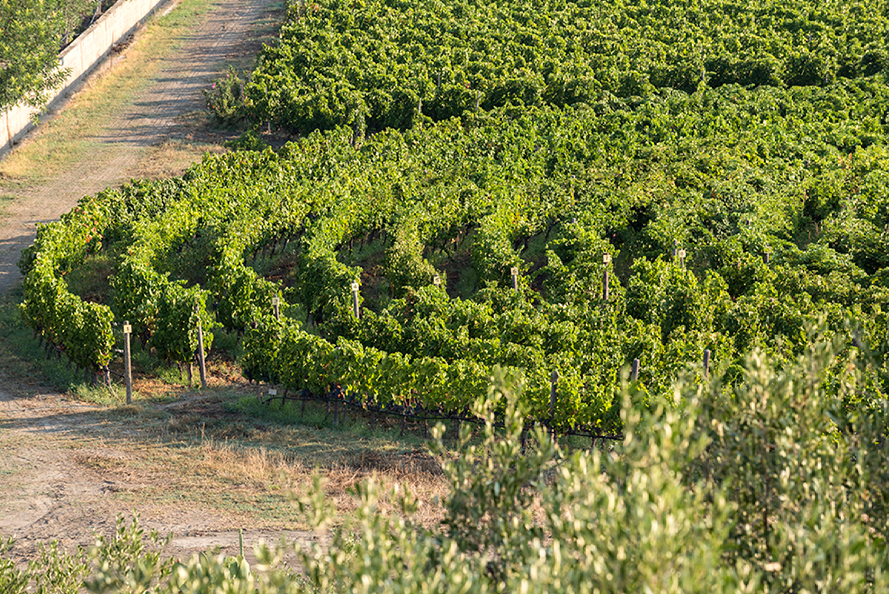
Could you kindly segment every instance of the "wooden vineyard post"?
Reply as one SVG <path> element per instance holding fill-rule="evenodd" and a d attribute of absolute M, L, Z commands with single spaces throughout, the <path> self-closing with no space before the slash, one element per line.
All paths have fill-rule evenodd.
<path fill-rule="evenodd" d="M 340 413 L 339 411 L 340 397 L 343 393 L 342 389 L 338 384 L 333 392 L 329 393 L 328 397 L 333 396 L 333 425 L 337 427 L 340 423 Z"/>
<path fill-rule="evenodd" d="M 353 300 L 353 312 L 356 319 L 360 319 L 359 298 L 359 284 L 357 281 L 351 283 L 351 288 Z"/>
<path fill-rule="evenodd" d="M 435 274 L 433 278 L 433 285 L 440 288 L 442 283 L 441 282 L 441 278 L 439 274 Z"/>
<path fill-rule="evenodd" d="M 673 248 L 672 253 L 674 260 L 677 256 L 678 252 L 678 240 L 674 240 L 673 243 Z"/>
<path fill-rule="evenodd" d="M 128 321 L 125 321 L 123 326 L 124 340 L 125 380 L 126 384 L 126 404 L 132 404 L 132 380 L 131 357 L 131 339 L 132 327 Z"/>
<path fill-rule="evenodd" d="M 277 320 L 280 320 L 280 299 L 277 295 L 273 297 L 272 302 L 274 311 L 274 315 Z"/>
<path fill-rule="evenodd" d="M 703 350 L 703 374 L 704 380 L 708 380 L 710 357 L 712 352 L 708 349 Z"/>
<path fill-rule="evenodd" d="M 511 272 L 513 288 L 515 292 L 519 292 L 518 281 L 518 267 L 512 267 L 510 271 Z"/>
<path fill-rule="evenodd" d="M 550 405 L 549 407 L 552 436 L 551 436 L 554 443 L 557 441 L 555 427 L 555 412 L 557 397 L 557 387 L 560 375 L 557 370 L 553 370 L 551 378 L 551 384 Z"/>
<path fill-rule="evenodd" d="M 677 253 L 679 259 L 680 265 L 680 266 L 684 268 L 685 266 L 686 251 L 684 249 L 680 249 Z"/>
<path fill-rule="evenodd" d="M 550 405 L 549 410 L 551 420 L 554 416 L 557 397 L 557 386 L 559 378 L 560 377 L 558 371 L 554 370 L 551 377 L 551 386 Z"/>
<path fill-rule="evenodd" d="M 765 265 L 768 266 L 770 263 L 770 254 L 769 252 L 765 252 L 763 255 L 763 260 Z"/>
<path fill-rule="evenodd" d="M 603 254 L 603 266 L 604 264 L 603 276 L 602 295 L 603 301 L 609 301 L 609 269 L 608 265 L 610 264 L 612 259 L 611 255 L 606 253 L 607 254 Z"/>
<path fill-rule="evenodd" d="M 197 324 L 198 342 L 198 360 L 201 385 L 202 389 L 207 389 L 205 358 L 204 353 L 204 346 L 202 326 L 201 320 L 199 314 L 199 306 L 195 305 L 195 313 L 198 314 Z"/>
<path fill-rule="evenodd" d="M 638 380 L 639 368 L 640 362 L 638 358 L 634 358 L 632 363 L 631 374 L 631 382 L 637 382 Z"/>

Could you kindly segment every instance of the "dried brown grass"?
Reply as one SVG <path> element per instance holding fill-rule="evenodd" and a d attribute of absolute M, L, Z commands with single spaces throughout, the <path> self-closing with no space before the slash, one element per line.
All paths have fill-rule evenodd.
<path fill-rule="evenodd" d="M 222 481 L 238 484 L 240 489 L 257 493 L 282 490 L 290 493 L 293 499 L 304 494 L 316 472 L 322 476 L 325 493 L 336 508 L 340 517 L 346 517 L 352 514 L 361 502 L 355 492 L 356 486 L 363 481 L 374 480 L 381 488 L 380 513 L 399 514 L 399 507 L 393 494 L 394 488 L 408 488 L 419 503 L 419 510 L 413 519 L 427 526 L 439 523 L 443 516 L 443 509 L 439 503 L 447 495 L 448 489 L 436 460 L 429 455 L 416 451 L 401 454 L 370 451 L 358 452 L 341 464 L 332 464 L 326 467 L 312 467 L 294 455 L 264 447 L 246 449 L 229 442 L 220 442 L 207 438 L 200 446 L 201 462 L 204 471 Z"/>
<path fill-rule="evenodd" d="M 128 172 L 128 176 L 152 180 L 163 179 L 182 175 L 192 164 L 200 161 L 204 153 L 221 153 L 226 150 L 219 144 L 207 142 L 174 139 L 176 140 L 167 140 L 160 144 L 149 148 L 144 152 L 139 162 Z"/>

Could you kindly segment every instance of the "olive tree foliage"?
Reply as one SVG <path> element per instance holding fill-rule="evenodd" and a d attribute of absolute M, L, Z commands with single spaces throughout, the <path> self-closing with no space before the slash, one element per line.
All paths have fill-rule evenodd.
<path fill-rule="evenodd" d="M 67 42 L 81 23 L 100 11 L 103 5 L 102 0 L 0 0 L 0 112 L 20 103 L 36 107 L 44 106 L 48 93 L 64 81 L 65 73 L 60 67 L 58 54 L 63 44 Z"/>
<path fill-rule="evenodd" d="M 444 473 L 453 489 L 445 505 L 445 519 L 440 529 L 427 530 L 409 522 L 417 503 L 407 492 L 399 495 L 404 515 L 390 518 L 377 512 L 378 490 L 370 483 L 359 488 L 362 499 L 357 525 L 336 531 L 332 547 L 303 556 L 309 579 L 316 592 L 474 592 L 755 592 L 760 578 L 749 563 L 725 564 L 722 546 L 729 533 L 731 506 L 717 488 L 709 501 L 683 484 L 683 468 L 705 449 L 706 442 L 695 434 L 695 417 L 684 411 L 662 405 L 651 411 L 633 406 L 629 394 L 625 396 L 623 419 L 626 436 L 620 448 L 610 452 L 595 450 L 564 455 L 542 428 L 533 433 L 529 450 L 522 454 L 521 439 L 523 415 L 515 397 L 521 383 L 497 374 L 486 399 L 477 403 L 473 412 L 486 420 L 481 441 L 474 445 L 467 430 L 461 431 L 459 447 L 444 449 L 438 428 L 435 449 L 442 455 Z M 314 500 L 304 503 L 306 509 L 324 509 L 317 493 Z M 506 426 L 498 429 L 494 418 L 500 418 Z"/>
<path fill-rule="evenodd" d="M 580 593 L 815 592 L 871 593 L 889 591 L 886 506 L 889 490 L 886 400 L 856 351 L 838 340 L 812 335 L 812 345 L 794 364 L 778 369 L 759 351 L 747 356 L 742 376 L 729 385 L 716 376 L 705 382 L 693 374 L 676 384 L 673 402 L 649 403 L 628 384 L 621 403 L 624 439 L 613 448 L 566 452 L 541 427 L 534 430 L 522 451 L 521 379 L 496 369 L 487 397 L 476 403 L 474 411 L 485 423 L 476 436 L 464 425 L 456 447 L 444 445 L 441 425 L 434 430 L 433 447 L 452 490 L 443 502 L 444 520 L 431 529 L 414 520 L 421 503 L 404 486 L 385 493 L 373 480 L 356 487 L 360 503 L 352 518 L 331 529 L 340 518 L 325 495 L 320 477 L 299 500 L 299 507 L 316 528 L 333 532 L 331 542 L 298 550 L 303 571 L 297 575 L 280 563 L 285 548 L 257 546 L 258 567 L 251 568 L 243 558 L 202 555 L 185 562 L 162 561 L 155 548 L 142 549 L 140 529 L 123 524 L 114 539 L 99 542 L 79 559 L 57 553 L 53 575 L 76 573 L 78 580 L 40 577 L 54 566 L 50 559 L 28 567 L 31 574 L 0 565 L 0 582 L 19 594 L 28 580 L 60 586 L 40 593 L 75 594 L 77 582 L 93 593 L 218 594 L 576 592 Z M 400 504 L 396 515 L 380 512 L 383 495 Z"/>
<path fill-rule="evenodd" d="M 538 431 L 530 454 L 521 455 L 521 413 L 513 397 L 521 384 L 496 376 L 487 399 L 477 404 L 475 413 L 487 420 L 481 444 L 474 445 L 464 433 L 454 454 L 436 442 L 452 491 L 441 530 L 426 530 L 410 523 L 410 512 L 417 505 L 408 494 L 401 494 L 405 516 L 387 517 L 376 512 L 376 488 L 364 485 L 357 525 L 337 532 L 331 549 L 303 559 L 318 592 L 854 592 L 889 592 L 889 553 L 886 546 L 889 493 L 889 410 L 875 379 L 880 373 L 842 337 L 827 337 L 813 329 L 807 349 L 793 364 L 778 368 L 759 350 L 747 356 L 741 377 L 729 384 L 717 376 L 704 383 L 692 373 L 675 384 L 673 403 L 637 404 L 644 399 L 627 387 L 622 400 L 623 442 L 612 450 L 562 454 L 545 433 Z M 502 410 L 505 430 L 495 430 L 493 410 Z M 320 498 L 306 509 L 323 510 Z"/>
<path fill-rule="evenodd" d="M 748 355 L 743 381 L 728 391 L 717 383 L 700 387 L 695 430 L 709 445 L 687 468 L 687 479 L 695 492 L 710 493 L 720 487 L 734 509 L 722 553 L 726 559 L 750 564 L 762 578 L 764 592 L 877 592 L 887 590 L 887 560 L 886 539 L 889 534 L 889 453 L 887 401 L 874 380 L 881 371 L 864 364 L 857 348 L 848 348 L 843 337 L 824 338 L 812 330 L 808 349 L 792 366 L 777 370 L 760 351 Z"/>

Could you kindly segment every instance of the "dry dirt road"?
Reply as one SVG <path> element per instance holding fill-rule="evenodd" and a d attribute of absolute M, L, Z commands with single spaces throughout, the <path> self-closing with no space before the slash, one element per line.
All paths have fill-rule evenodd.
<path fill-rule="evenodd" d="M 0 391 L 0 516 L 0 536 L 17 539 L 11 557 L 23 562 L 36 558 L 40 545 L 56 540 L 67 550 L 92 545 L 97 535 L 108 537 L 114 533 L 118 516 L 130 520 L 136 513 L 144 530 L 156 530 L 162 537 L 172 534 L 174 539 L 163 549 L 163 555 L 185 559 L 195 553 L 218 550 L 228 555 L 238 555 L 239 529 L 243 529 L 246 557 L 253 563 L 252 545 L 261 539 L 270 544 L 285 540 L 305 544 L 317 539 L 312 533 L 267 527 L 255 528 L 245 514 L 232 513 L 191 500 L 182 500 L 182 466 L 154 460 L 168 445 L 136 423 L 129 425 L 124 415 L 109 417 L 106 410 L 43 389 L 22 385 L 11 394 L 7 381 Z M 201 396 L 193 396 L 166 406 L 201 410 Z M 195 491 L 221 488 L 213 480 L 202 486 L 200 476 L 188 477 Z M 190 448 L 189 454 L 201 458 L 200 449 Z M 285 558 L 295 560 L 292 552 Z"/>
<path fill-rule="evenodd" d="M 166 479 L 163 473 L 132 473 L 132 465 L 123 463 L 139 456 L 138 446 L 117 438 L 108 443 L 107 420 L 102 420 L 99 409 L 45 389 L 10 378 L 0 378 L 0 535 L 17 537 L 18 543 L 12 554 L 23 561 L 34 556 L 39 542 L 58 538 L 65 547 L 91 544 L 94 533 L 112 534 L 117 514 L 133 512 L 122 493 L 137 493 L 148 486 L 162 492 Z M 0 294 L 20 280 L 16 264 L 21 250 L 32 242 L 37 222 L 52 221 L 71 208 L 81 197 L 124 182 L 137 175 L 147 147 L 155 147 L 183 134 L 183 116 L 203 109 L 202 92 L 229 62 L 256 48 L 254 24 L 280 8 L 280 3 L 272 0 L 219 0 L 216 7 L 203 17 L 174 60 L 168 61 L 135 102 L 110 119 L 93 141 L 109 149 L 87 155 L 60 176 L 44 184 L 18 191 L 16 200 L 4 206 L 0 222 Z M 177 535 L 167 553 L 179 556 L 220 546 L 227 553 L 237 553 L 237 518 L 224 517 L 192 505 L 179 510 L 174 504 L 157 507 L 140 505 L 142 525 Z M 258 538 L 277 539 L 281 533 L 249 531 L 244 536 L 248 544 Z M 177 0 L 173 0 L 160 8 L 160 12 L 175 10 Z M 117 435 L 126 428 L 116 427 Z"/>

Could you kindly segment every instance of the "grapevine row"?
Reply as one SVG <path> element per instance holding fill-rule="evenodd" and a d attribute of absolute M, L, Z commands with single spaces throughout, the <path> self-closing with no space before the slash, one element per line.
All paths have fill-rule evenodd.
<path fill-rule="evenodd" d="M 616 103 L 607 109 L 536 110 L 522 117 L 503 111 L 402 132 L 386 131 L 355 146 L 351 129 L 313 134 L 280 150 L 209 156 L 176 181 L 140 183 L 88 198 L 60 222 L 41 227 L 37 242 L 23 257 L 26 320 L 82 366 L 106 366 L 114 345 L 113 325 L 125 319 L 162 358 L 185 362 L 194 354 L 194 326 L 244 335 L 242 367 L 248 377 L 323 393 L 336 386 L 376 403 L 462 410 L 484 391 L 492 366 L 505 365 L 525 373 L 527 403 L 535 417 L 548 420 L 551 372 L 560 374 L 556 425 L 615 426 L 614 396 L 632 359 L 643 361 L 639 384 L 649 394 L 669 394 L 670 382 L 709 348 L 717 365 L 735 374 L 740 354 L 757 345 L 787 359 L 804 347 L 806 324 L 822 316 L 836 332 L 853 323 L 869 344 L 885 345 L 888 292 L 884 244 L 887 155 L 878 117 L 883 91 L 869 82 L 823 90 L 751 91 L 725 87 L 694 96 L 666 94 L 639 105 Z M 67 287 L 66 274 L 102 253 L 115 260 L 105 303 L 84 302 Z M 811 116 L 808 109 L 831 98 L 836 114 L 847 114 L 854 95 L 857 120 Z M 360 282 L 359 317 L 353 315 L 351 283 Z M 806 141 L 787 136 L 784 109 Z M 607 302 L 600 292 L 605 270 L 613 275 Z M 284 301 L 282 320 L 272 317 L 274 297 Z M 671 255 L 676 243 L 689 253 L 683 263 Z M 518 291 L 512 290 L 512 267 L 519 269 Z M 844 244 L 850 232 L 866 240 Z M 76 317 L 71 308 L 97 313 Z"/>
<path fill-rule="evenodd" d="M 580 2 L 572 0 L 496 0 L 491 2 L 406 0 L 322 0 L 292 4 L 278 44 L 265 48 L 246 88 L 247 108 L 255 121 L 271 121 L 290 130 L 303 132 L 349 125 L 359 137 L 366 129 L 407 128 L 430 119 L 434 121 L 500 107 L 593 105 L 605 97 L 648 97 L 665 88 L 693 94 L 699 87 L 744 86 L 821 86 L 884 72 L 889 62 L 884 43 L 889 27 L 884 1 L 854 0 L 829 9 L 812 0 L 796 0 L 790 3 L 673 0 L 647 3 Z"/>

